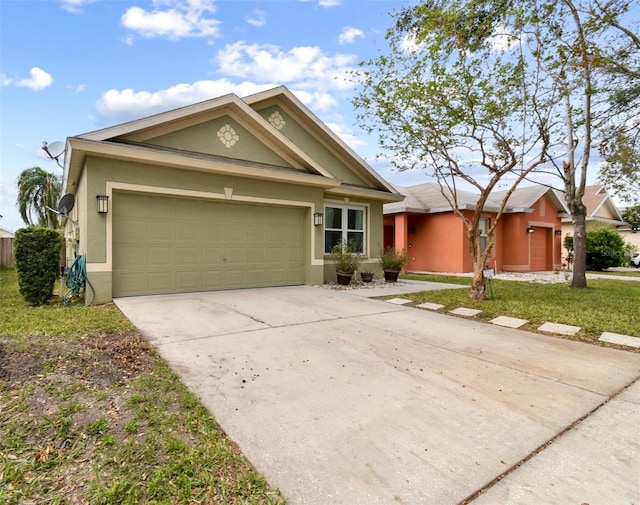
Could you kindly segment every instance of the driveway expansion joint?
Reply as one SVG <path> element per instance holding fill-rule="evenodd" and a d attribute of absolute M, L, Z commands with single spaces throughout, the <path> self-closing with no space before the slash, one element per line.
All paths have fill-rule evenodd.
<path fill-rule="evenodd" d="M 499 482 L 539 454 L 552 445 L 562 437 L 573 430 L 603 407 L 622 394 L 640 380 L 640 375 L 633 380 L 611 395 L 604 401 L 582 416 L 566 427 L 546 442 L 542 444 L 528 455 L 503 472 L 486 485 L 459 503 L 458 505 L 469 505 L 479 497 L 485 493 Z"/>

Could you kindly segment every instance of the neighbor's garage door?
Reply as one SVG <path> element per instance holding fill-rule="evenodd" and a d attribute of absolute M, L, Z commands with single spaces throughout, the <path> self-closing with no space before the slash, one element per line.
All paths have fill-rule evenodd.
<path fill-rule="evenodd" d="M 549 239 L 548 235 L 549 229 L 542 227 L 534 227 L 534 232 L 530 236 L 530 252 L 531 256 L 530 261 L 530 269 L 533 271 L 545 271 L 551 269 L 550 259 L 549 254 L 550 254 Z"/>
<path fill-rule="evenodd" d="M 227 203 L 115 192 L 113 206 L 113 297 L 253 287 L 304 284 L 303 248 L 304 224 L 302 209 Z"/>

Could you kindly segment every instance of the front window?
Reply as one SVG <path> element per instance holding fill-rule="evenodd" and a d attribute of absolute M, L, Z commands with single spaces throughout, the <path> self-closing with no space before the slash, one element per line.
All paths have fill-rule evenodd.
<path fill-rule="evenodd" d="M 488 218 L 480 218 L 479 225 L 480 233 L 481 251 L 485 253 L 487 242 L 487 235 L 490 223 Z"/>
<path fill-rule="evenodd" d="M 365 208 L 348 206 L 332 205 L 325 207 L 325 231 L 324 250 L 325 254 L 330 254 L 332 248 L 337 244 L 341 242 L 352 243 L 356 252 L 365 253 Z"/>

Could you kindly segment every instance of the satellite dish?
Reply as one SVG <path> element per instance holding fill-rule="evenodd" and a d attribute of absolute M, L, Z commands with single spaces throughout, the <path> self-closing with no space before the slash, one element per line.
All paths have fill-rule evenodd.
<path fill-rule="evenodd" d="M 58 159 L 65 153 L 65 144 L 60 141 L 55 141 L 50 144 L 45 141 L 43 143 L 42 149 L 50 159 L 55 160 L 58 165 L 63 169 L 63 166 Z"/>
<path fill-rule="evenodd" d="M 65 145 L 63 142 L 59 141 L 55 141 L 51 143 L 46 145 L 48 151 L 52 158 L 56 159 L 57 158 L 63 154 L 65 150 Z"/>
<path fill-rule="evenodd" d="M 57 208 L 57 212 L 67 217 L 73 208 L 75 203 L 75 198 L 73 194 L 66 194 L 59 200 Z"/>

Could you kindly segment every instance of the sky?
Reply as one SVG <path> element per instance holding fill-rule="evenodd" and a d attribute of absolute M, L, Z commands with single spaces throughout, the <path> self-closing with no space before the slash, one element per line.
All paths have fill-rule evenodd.
<path fill-rule="evenodd" d="M 391 156 L 379 151 L 377 135 L 369 135 L 357 127 L 352 99 L 357 91 L 349 75 L 360 63 L 388 50 L 385 33 L 392 23 L 391 14 L 416 0 L 0 0 L 0 216 L 0 227 L 13 231 L 25 226 L 16 208 L 18 174 L 34 165 L 61 176 L 63 170 L 43 153 L 43 142 L 63 141 L 70 137 L 230 93 L 243 97 L 278 85 L 286 85 L 307 107 L 387 180 L 394 185 L 407 186 L 432 180 L 418 169 L 398 173 L 390 162 Z M 590 185 L 596 182 L 597 170 L 590 170 Z"/>
<path fill-rule="evenodd" d="M 16 179 L 22 170 L 37 166 L 61 176 L 63 170 L 42 151 L 42 142 L 63 141 L 69 137 L 229 93 L 245 96 L 279 85 L 285 85 L 313 112 L 392 184 L 408 185 L 426 181 L 424 173 L 396 174 L 388 164 L 376 163 L 377 138 L 365 135 L 355 124 L 355 113 L 351 100 L 355 90 L 346 77 L 361 62 L 387 48 L 384 33 L 391 23 L 390 13 L 408 4 L 400 0 L 262 0 L 0 0 L 0 216 L 0 227 L 13 231 L 25 226 L 16 208 Z"/>

